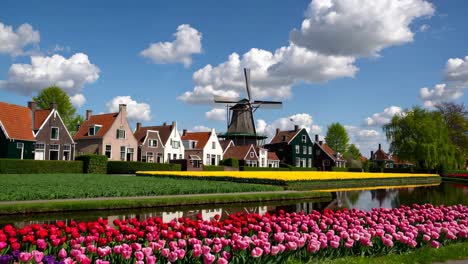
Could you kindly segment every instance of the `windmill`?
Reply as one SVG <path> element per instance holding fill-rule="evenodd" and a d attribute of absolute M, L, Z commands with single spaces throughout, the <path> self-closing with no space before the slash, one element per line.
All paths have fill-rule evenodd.
<path fill-rule="evenodd" d="M 235 145 L 248 145 L 252 144 L 257 145 L 258 140 L 263 140 L 268 137 L 263 135 L 257 134 L 254 121 L 253 113 L 261 107 L 275 108 L 279 108 L 282 106 L 282 102 L 276 101 L 264 101 L 256 100 L 252 101 L 250 86 L 250 69 L 244 68 L 244 72 L 247 95 L 248 98 L 245 98 L 237 101 L 227 98 L 215 97 L 214 102 L 216 103 L 225 104 L 227 109 L 227 132 L 224 134 L 220 134 L 219 137 L 228 140 L 233 140 Z"/>

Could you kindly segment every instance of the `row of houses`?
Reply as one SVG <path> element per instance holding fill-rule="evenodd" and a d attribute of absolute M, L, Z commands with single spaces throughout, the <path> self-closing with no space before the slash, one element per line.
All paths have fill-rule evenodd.
<path fill-rule="evenodd" d="M 127 110 L 124 104 L 119 105 L 119 112 L 94 115 L 90 109 L 86 111 L 85 120 L 80 124 L 75 136 L 71 136 L 57 110 L 57 106 L 52 104 L 48 110 L 38 109 L 34 102 L 29 102 L 27 107 L 0 102 L 0 158 L 12 158 L 46 160 L 73 160 L 76 155 L 89 154 L 95 154 L 106 155 L 109 160 L 152 162 L 153 163 L 180 163 L 187 169 L 195 170 L 200 169 L 205 165 L 219 165 L 221 160 L 231 158 L 237 158 L 241 166 L 264 167 L 278 167 L 283 163 L 298 167 L 316 167 L 322 170 L 329 170 L 333 167 L 345 167 L 346 163 L 341 154 L 336 152 L 316 135 L 313 141 L 306 130 L 297 126 L 290 130 L 277 130 L 270 143 L 263 146 L 247 145 L 236 146 L 231 140 L 219 140 L 215 130 L 204 132 L 192 132 L 185 130 L 179 131 L 176 122 L 154 126 L 143 126 L 137 122 L 135 130 L 132 130 L 127 120 Z"/>

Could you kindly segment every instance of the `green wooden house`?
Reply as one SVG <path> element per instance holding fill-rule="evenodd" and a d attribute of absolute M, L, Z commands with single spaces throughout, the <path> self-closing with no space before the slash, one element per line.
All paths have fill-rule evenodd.
<path fill-rule="evenodd" d="M 296 125 L 293 130 L 279 131 L 281 130 L 277 129 L 275 134 L 270 143 L 264 146 L 266 148 L 271 152 L 275 152 L 281 162 L 292 166 L 299 167 L 304 167 L 311 168 L 313 165 L 313 148 L 314 142 L 310 138 L 308 133 L 305 128 L 300 128 Z"/>
<path fill-rule="evenodd" d="M 29 108 L 11 104 L 0 102 L 0 158 L 25 159 L 34 159 L 34 147 L 35 139 L 32 127 L 32 115 Z"/>

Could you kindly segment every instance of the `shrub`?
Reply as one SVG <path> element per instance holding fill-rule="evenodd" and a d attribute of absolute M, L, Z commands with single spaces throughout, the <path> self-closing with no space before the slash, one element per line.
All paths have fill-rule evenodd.
<path fill-rule="evenodd" d="M 262 167 L 255 167 L 243 166 L 239 168 L 241 169 L 239 170 L 244 171 L 288 171 L 291 169 L 285 168 L 280 168 Z"/>
<path fill-rule="evenodd" d="M 348 168 L 348 171 L 351 172 L 363 172 L 363 169 L 361 168 Z"/>
<path fill-rule="evenodd" d="M 317 168 L 313 167 L 312 168 L 300 167 L 296 167 L 290 166 L 289 169 L 291 171 L 317 171 Z"/>
<path fill-rule="evenodd" d="M 30 160 L 8 159 L 0 159 L 0 174 L 20 174 L 43 173 L 83 173 L 83 162 L 79 161 L 75 161 L 41 160 Z"/>
<path fill-rule="evenodd" d="M 137 171 L 181 171 L 181 164 L 155 163 L 135 162 L 119 161 L 107 161 L 107 174 L 133 174 Z"/>
<path fill-rule="evenodd" d="M 235 158 L 227 158 L 229 159 L 225 159 L 220 162 L 221 165 L 228 166 L 235 168 L 239 168 L 239 160 Z"/>
<path fill-rule="evenodd" d="M 348 172 L 349 170 L 348 168 L 338 167 L 332 167 L 332 171 L 339 172 Z"/>
<path fill-rule="evenodd" d="M 204 165 L 203 168 L 204 171 L 224 171 L 224 167 L 222 166 L 206 165 Z"/>
<path fill-rule="evenodd" d="M 83 155 L 76 157 L 76 160 L 81 160 L 83 163 L 83 171 L 84 173 L 93 174 L 105 174 L 107 171 L 107 158 L 105 155 L 85 154 L 87 155 Z"/>

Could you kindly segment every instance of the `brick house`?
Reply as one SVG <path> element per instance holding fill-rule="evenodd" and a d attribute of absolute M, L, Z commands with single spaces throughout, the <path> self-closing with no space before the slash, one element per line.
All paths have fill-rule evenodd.
<path fill-rule="evenodd" d="M 98 115 L 93 115 L 91 110 L 86 110 L 86 119 L 81 125 L 74 138 L 76 145 L 76 150 L 78 155 L 83 154 L 93 154 L 106 155 L 109 160 L 119 161 L 136 161 L 137 159 L 136 151 L 138 147 L 138 143 L 133 134 L 127 120 L 127 112 L 125 104 L 119 104 L 119 112 L 115 113 L 102 114 Z"/>
<path fill-rule="evenodd" d="M 30 109 L 26 107 L 0 102 L 0 158 L 23 159 L 34 159 L 34 144 L 36 140 L 32 128 L 33 128 L 32 117 Z"/>
<path fill-rule="evenodd" d="M 341 154 L 336 152 L 328 145 L 322 141 L 319 140 L 319 136 L 315 134 L 314 148 L 313 146 L 314 158 L 314 166 L 323 171 L 328 171 L 332 170 L 332 167 L 345 167 L 346 161 Z"/>
<path fill-rule="evenodd" d="M 369 161 L 371 162 L 371 166 L 377 168 L 394 168 L 394 160 L 392 160 L 391 155 L 382 150 L 381 145 L 379 143 L 377 151 L 371 151 L 371 153 Z"/>
<path fill-rule="evenodd" d="M 234 146 L 229 147 L 226 151 L 226 152 L 224 156 L 225 159 L 234 158 L 238 160 L 239 162 L 239 166 L 243 166 L 258 167 L 258 155 L 253 144 L 250 145 Z"/>
<path fill-rule="evenodd" d="M 136 123 L 136 129 L 134 135 L 138 142 L 138 161 L 142 162 L 159 163 L 164 163 L 164 144 L 161 138 L 159 130 L 151 129 L 155 127 L 142 127 L 140 123 Z M 162 135 L 167 138 L 167 134 L 171 131 L 167 131 L 168 133 Z"/>
<path fill-rule="evenodd" d="M 30 110 L 32 115 L 33 129 L 36 140 L 34 154 L 34 159 L 39 160 L 74 160 L 75 156 L 75 143 L 57 110 L 57 104 L 51 104 L 50 109 L 37 109 L 35 102 L 28 102 L 28 107 Z"/>
<path fill-rule="evenodd" d="M 201 157 L 204 165 L 214 165 L 218 166 L 220 161 L 223 159 L 223 149 L 220 143 L 216 133 L 214 129 L 209 132 L 188 132 L 187 130 L 183 130 L 183 133 L 181 137 L 185 150 L 185 152 L 190 151 L 201 150 Z"/>

